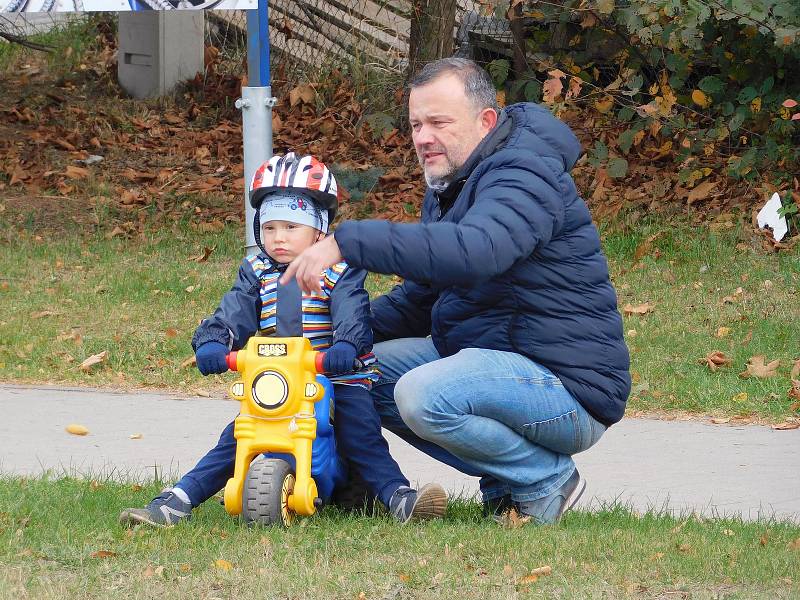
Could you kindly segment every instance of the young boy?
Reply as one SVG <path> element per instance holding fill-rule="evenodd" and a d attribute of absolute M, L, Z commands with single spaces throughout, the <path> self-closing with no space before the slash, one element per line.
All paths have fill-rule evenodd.
<path fill-rule="evenodd" d="M 370 354 L 372 344 L 368 295 L 363 286 L 367 274 L 340 262 L 321 275 L 323 295 L 302 293 L 295 281 L 281 286 L 278 279 L 293 258 L 325 236 L 338 208 L 336 182 L 331 172 L 315 157 L 290 154 L 273 157 L 257 170 L 250 187 L 250 200 L 255 209 L 254 235 L 261 252 L 243 259 L 237 279 L 212 316 L 201 323 L 192 339 L 198 368 L 203 375 L 228 371 L 225 358 L 229 351 L 242 348 L 252 335 L 305 336 L 315 350 L 326 350 L 324 366 L 334 385 L 335 427 L 339 451 L 359 473 L 369 489 L 400 523 L 443 516 L 447 497 L 440 484 L 430 484 L 414 491 L 390 454 L 368 390 L 377 374 L 368 367 L 353 373 L 355 359 Z M 234 423 L 227 425 L 217 444 L 191 470 L 142 509 L 130 508 L 121 512 L 120 522 L 128 526 L 140 523 L 168 527 L 191 517 L 191 511 L 223 487 L 234 471 L 236 441 L 233 435 Z"/>

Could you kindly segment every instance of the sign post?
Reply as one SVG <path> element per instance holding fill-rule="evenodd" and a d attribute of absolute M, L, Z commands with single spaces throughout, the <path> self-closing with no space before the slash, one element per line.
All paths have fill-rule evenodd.
<path fill-rule="evenodd" d="M 242 86 L 242 96 L 235 104 L 242 112 L 242 123 L 244 171 L 245 236 L 246 253 L 250 254 L 259 251 L 256 245 L 252 226 L 255 210 L 250 206 L 248 189 L 253 176 L 259 165 L 272 156 L 272 109 L 276 101 L 271 92 L 270 79 L 270 61 L 267 0 L 258 0 L 258 9 L 247 11 L 248 49 L 248 86 Z"/>

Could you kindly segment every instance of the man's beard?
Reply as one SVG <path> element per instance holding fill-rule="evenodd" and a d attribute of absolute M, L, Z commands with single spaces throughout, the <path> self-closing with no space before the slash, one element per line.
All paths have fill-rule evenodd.
<path fill-rule="evenodd" d="M 424 175 L 427 185 L 436 192 L 444 191 L 452 181 L 454 176 L 458 170 L 458 166 L 454 165 L 449 156 L 445 155 L 447 162 L 447 168 L 444 173 L 436 175 L 432 175 L 423 167 Z"/>

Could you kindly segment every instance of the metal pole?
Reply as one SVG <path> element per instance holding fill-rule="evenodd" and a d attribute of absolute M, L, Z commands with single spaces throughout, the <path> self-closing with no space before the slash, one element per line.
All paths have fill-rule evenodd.
<path fill-rule="evenodd" d="M 242 87 L 242 97 L 236 103 L 237 108 L 242 109 L 244 168 L 245 237 L 247 254 L 258 252 L 252 228 L 254 209 L 250 206 L 248 188 L 256 168 L 272 156 L 272 108 L 277 100 L 271 95 L 270 76 L 270 62 L 267 0 L 258 0 L 258 10 L 247 10 L 248 50 L 248 86 Z"/>

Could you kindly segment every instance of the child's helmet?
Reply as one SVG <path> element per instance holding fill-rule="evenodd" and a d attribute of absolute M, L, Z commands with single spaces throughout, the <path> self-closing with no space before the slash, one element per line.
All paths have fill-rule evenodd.
<path fill-rule="evenodd" d="M 261 165 L 255 172 L 249 189 L 251 206 L 258 209 L 264 197 L 270 193 L 278 191 L 298 192 L 310 196 L 315 202 L 320 210 L 328 210 L 328 222 L 332 224 L 338 208 L 338 190 L 336 180 L 326 165 L 311 155 L 298 156 L 292 151 L 283 156 L 276 155 Z"/>

